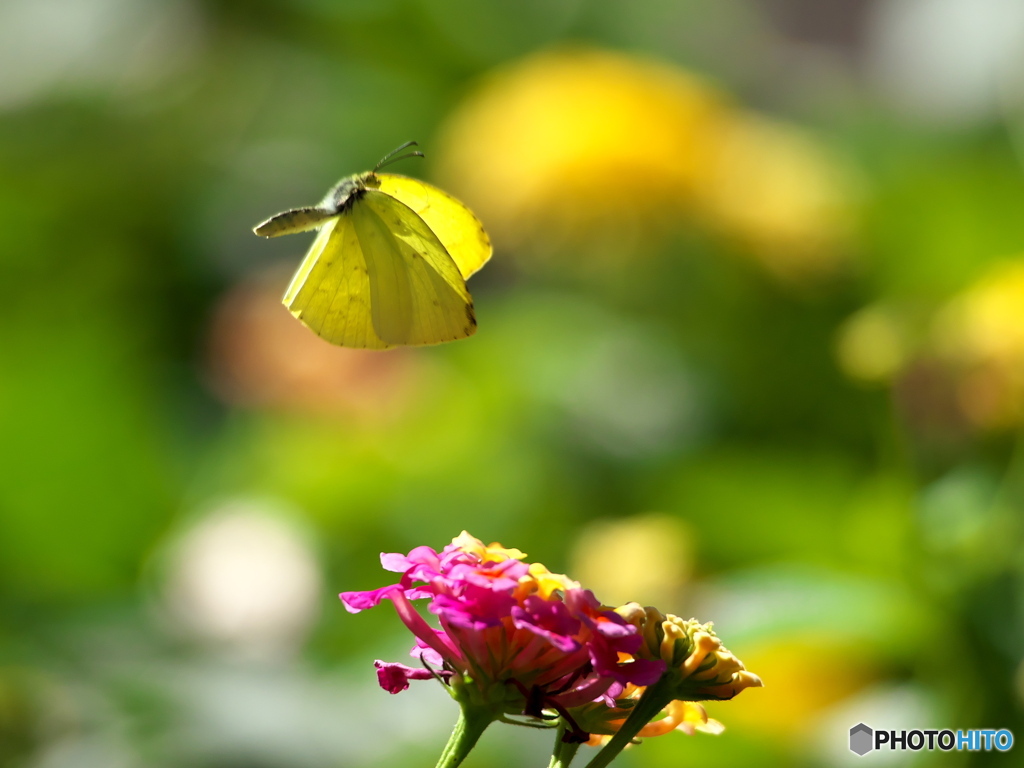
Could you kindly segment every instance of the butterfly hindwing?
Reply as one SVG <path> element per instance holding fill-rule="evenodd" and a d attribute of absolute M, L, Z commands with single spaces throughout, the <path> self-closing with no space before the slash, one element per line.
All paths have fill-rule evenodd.
<path fill-rule="evenodd" d="M 382 191 L 367 189 L 351 207 L 352 222 L 367 269 L 373 330 L 384 343 L 414 345 L 432 344 L 463 338 L 475 333 L 476 323 L 471 299 L 460 271 L 445 248 L 429 226 L 408 206 Z"/>

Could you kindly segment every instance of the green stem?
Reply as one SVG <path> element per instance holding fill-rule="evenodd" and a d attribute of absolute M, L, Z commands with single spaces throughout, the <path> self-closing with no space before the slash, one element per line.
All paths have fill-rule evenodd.
<path fill-rule="evenodd" d="M 460 707 L 460 715 L 452 733 L 438 761 L 436 768 L 457 768 L 475 745 L 485 730 L 495 719 L 493 713 L 484 708 L 472 707 Z"/>
<path fill-rule="evenodd" d="M 579 742 L 568 743 L 562 740 L 566 730 L 565 723 L 560 723 L 556 732 L 555 744 L 551 760 L 549 764 L 549 768 L 568 768 L 574 757 L 580 745 Z"/>
<path fill-rule="evenodd" d="M 647 689 L 633 708 L 626 720 L 605 747 L 587 764 L 586 768 L 605 768 L 636 736 L 643 727 L 657 716 L 674 698 L 667 680 L 663 679 Z"/>

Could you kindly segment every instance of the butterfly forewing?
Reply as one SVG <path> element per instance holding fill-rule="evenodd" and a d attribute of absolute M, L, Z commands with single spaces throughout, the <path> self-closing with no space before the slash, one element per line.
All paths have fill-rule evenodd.
<path fill-rule="evenodd" d="M 369 303 L 371 292 L 366 264 L 350 214 L 346 212 L 322 228 L 309 252 L 292 281 L 284 297 L 284 303 L 301 322 L 328 342 L 349 347 L 383 349 L 394 345 L 384 341 L 374 332 Z"/>
<path fill-rule="evenodd" d="M 462 203 L 436 187 L 416 179 L 395 174 L 377 173 L 376 177 L 380 182 L 379 190 L 403 203 L 422 219 L 444 246 L 458 267 L 463 278 L 467 278 L 481 268 L 491 258 L 492 248 L 489 238 L 475 215 Z"/>

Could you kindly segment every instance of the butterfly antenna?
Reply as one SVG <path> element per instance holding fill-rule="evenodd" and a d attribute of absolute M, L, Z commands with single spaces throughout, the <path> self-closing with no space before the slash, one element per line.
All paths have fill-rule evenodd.
<path fill-rule="evenodd" d="M 403 150 L 411 146 L 418 146 L 417 141 L 408 141 L 401 145 L 384 156 L 377 164 L 373 170 L 376 171 L 388 165 L 410 157 L 425 157 L 421 151 L 416 151 L 397 157 L 395 156 Z"/>

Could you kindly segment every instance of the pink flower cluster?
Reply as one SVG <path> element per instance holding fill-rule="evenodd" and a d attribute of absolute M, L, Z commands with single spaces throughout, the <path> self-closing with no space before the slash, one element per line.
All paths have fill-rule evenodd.
<path fill-rule="evenodd" d="M 366 592 L 346 592 L 340 596 L 346 608 L 354 613 L 376 606 L 385 598 L 392 601 L 401 619 L 417 639 L 411 655 L 441 671 L 376 661 L 380 685 L 394 694 L 407 688 L 410 680 L 441 676 L 455 692 L 503 713 L 541 717 L 543 710 L 554 710 L 568 719 L 567 709 L 596 701 L 613 702 L 629 683 L 639 687 L 655 683 L 667 667 L 663 661 L 634 658 L 642 640 L 636 627 L 599 603 L 592 593 L 563 575 L 550 573 L 543 565 L 523 562 L 524 553 L 495 544 L 487 546 L 465 532 L 439 553 L 427 546 L 416 547 L 407 555 L 381 554 L 383 568 L 402 574 L 397 583 Z M 409 601 L 429 598 L 428 611 L 438 617 L 439 628 L 432 627 Z"/>

